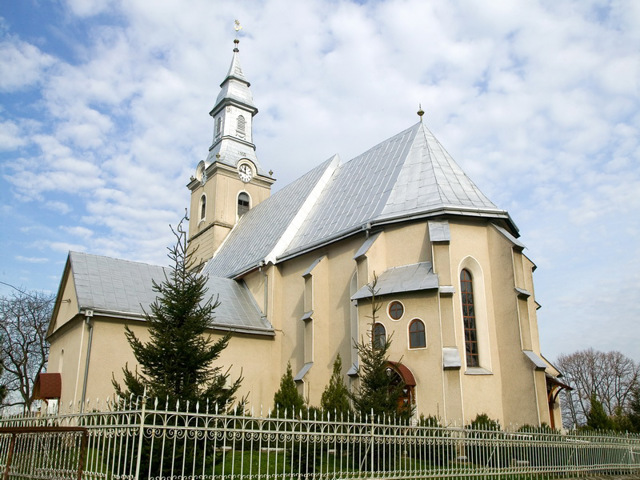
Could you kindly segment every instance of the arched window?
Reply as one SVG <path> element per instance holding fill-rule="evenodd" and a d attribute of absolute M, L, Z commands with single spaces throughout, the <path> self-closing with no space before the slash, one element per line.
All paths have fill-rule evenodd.
<path fill-rule="evenodd" d="M 238 204 L 237 209 L 238 217 L 240 217 L 247 212 L 250 208 L 250 199 L 249 195 L 245 192 L 241 192 L 238 196 L 238 200 L 237 202 Z"/>
<path fill-rule="evenodd" d="M 201 197 L 200 202 L 200 220 L 204 220 L 206 216 L 206 195 L 203 194 Z"/>
<path fill-rule="evenodd" d="M 215 136 L 218 137 L 221 135 L 222 129 L 222 117 L 218 117 L 216 120 L 215 132 Z"/>
<path fill-rule="evenodd" d="M 245 127 L 246 121 L 244 117 L 245 116 L 239 115 L 237 118 L 237 135 L 241 137 L 245 137 Z"/>
<path fill-rule="evenodd" d="M 388 311 L 389 317 L 394 320 L 398 320 L 402 318 L 404 312 L 404 308 L 402 303 L 398 301 L 394 301 L 389 304 Z"/>
<path fill-rule="evenodd" d="M 386 330 L 383 324 L 379 323 L 375 323 L 373 327 L 372 338 L 372 344 L 374 349 L 383 348 L 386 343 Z"/>
<path fill-rule="evenodd" d="M 462 308 L 464 328 L 465 343 L 466 361 L 467 367 L 479 367 L 478 333 L 476 326 L 476 318 L 473 291 L 473 282 L 471 274 L 467 269 L 463 269 L 460 274 L 461 294 Z"/>
<path fill-rule="evenodd" d="M 423 322 L 419 319 L 413 319 L 409 325 L 409 344 L 410 348 L 426 348 L 426 337 L 425 326 Z"/>

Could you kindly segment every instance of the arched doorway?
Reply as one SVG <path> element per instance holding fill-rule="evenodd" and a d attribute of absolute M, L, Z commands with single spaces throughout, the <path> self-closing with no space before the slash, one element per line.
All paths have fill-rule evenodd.
<path fill-rule="evenodd" d="M 392 383 L 402 387 L 402 394 L 398 401 L 398 410 L 402 410 L 410 407 L 415 404 L 415 389 L 416 383 L 415 378 L 410 370 L 406 366 L 399 362 L 387 361 L 387 374 L 393 377 Z"/>

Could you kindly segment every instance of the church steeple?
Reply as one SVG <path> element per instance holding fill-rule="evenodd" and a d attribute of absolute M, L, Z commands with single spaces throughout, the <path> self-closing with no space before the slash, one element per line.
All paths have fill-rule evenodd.
<path fill-rule="evenodd" d="M 189 245 L 196 267 L 212 257 L 229 232 L 246 212 L 270 196 L 270 189 L 275 180 L 271 172 L 267 173 L 258 162 L 252 135 L 253 117 L 258 113 L 250 89 L 250 84 L 243 73 L 239 59 L 239 41 L 236 37 L 234 44 L 233 55 L 229 71 L 220 86 L 221 90 L 210 113 L 214 120 L 213 140 L 207 158 L 199 163 L 196 169 L 196 173 L 187 186 L 191 191 L 191 200 L 189 234 Z M 238 31 L 239 24 L 235 23 Z"/>
<path fill-rule="evenodd" d="M 258 174 L 266 175 L 259 164 L 255 151 L 252 135 L 253 118 L 258 112 L 253 100 L 249 82 L 246 78 L 241 67 L 239 59 L 239 41 L 236 37 L 234 41 L 233 55 L 229 71 L 220 86 L 221 89 L 214 106 L 210 113 L 214 120 L 214 130 L 213 141 L 206 162 L 208 164 L 216 162 L 220 162 L 236 168 L 240 159 L 247 159 L 253 163 Z"/>

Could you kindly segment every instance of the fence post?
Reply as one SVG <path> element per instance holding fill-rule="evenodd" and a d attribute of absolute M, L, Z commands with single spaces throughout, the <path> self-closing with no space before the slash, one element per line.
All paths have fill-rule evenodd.
<path fill-rule="evenodd" d="M 144 432 L 145 417 L 146 405 L 146 386 L 142 399 L 142 407 L 141 411 L 139 433 L 137 454 L 136 467 L 134 479 L 139 480 L 139 475 L 142 453 L 142 448 Z"/>
<path fill-rule="evenodd" d="M 373 477 L 374 465 L 374 458 L 375 436 L 374 415 L 374 411 L 372 407 L 371 412 L 371 442 L 370 465 L 370 471 L 371 477 Z"/>

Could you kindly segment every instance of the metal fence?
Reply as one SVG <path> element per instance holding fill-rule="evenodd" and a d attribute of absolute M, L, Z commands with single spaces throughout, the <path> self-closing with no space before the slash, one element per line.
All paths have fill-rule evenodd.
<path fill-rule="evenodd" d="M 93 411 L 85 406 L 84 413 L 60 413 L 55 415 L 23 416 L 0 419 L 0 427 L 82 427 L 88 436 L 82 479 L 223 479 L 243 480 L 383 478 L 387 479 L 438 478 L 548 478 L 640 474 L 640 435 L 562 434 L 543 429 L 508 432 L 462 428 L 443 428 L 374 417 L 343 419 L 317 413 L 281 419 L 276 415 L 231 414 L 185 405 L 172 409 L 167 406 L 134 403 L 109 404 Z M 46 442 L 32 443 L 31 463 L 36 466 L 42 457 L 61 455 L 70 441 L 59 441 L 57 448 L 43 448 Z M 9 437 L 0 435 L 0 467 L 6 468 Z M 6 478 L 76 478 L 64 476 L 39 476 L 35 470 L 30 473 Z"/>

